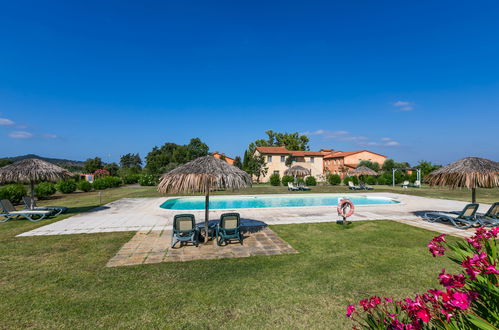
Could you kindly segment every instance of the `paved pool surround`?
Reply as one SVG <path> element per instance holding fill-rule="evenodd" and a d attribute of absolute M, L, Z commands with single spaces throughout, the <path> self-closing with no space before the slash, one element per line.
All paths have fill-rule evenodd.
<path fill-rule="evenodd" d="M 173 215 L 181 213 L 191 213 L 195 215 L 197 222 L 202 222 L 204 218 L 204 210 L 197 210 L 191 211 L 163 209 L 159 206 L 169 198 L 124 198 L 99 207 L 89 212 L 79 214 L 63 220 L 23 233 L 17 236 L 29 236 L 75 234 L 154 230 L 171 230 Z M 426 211 L 452 211 L 461 210 L 468 202 L 421 197 L 391 193 L 361 193 L 365 196 L 394 198 L 400 202 L 396 204 L 360 205 L 356 206 L 354 215 L 348 219 L 352 221 L 381 220 L 401 220 L 409 224 L 441 232 L 449 231 L 468 236 L 469 231 L 456 230 L 446 224 L 428 223 L 421 220 L 421 215 Z M 315 206 L 313 207 L 299 207 L 236 209 L 210 210 L 210 220 L 218 219 L 222 213 L 237 212 L 245 219 L 261 221 L 271 225 L 304 223 L 335 222 L 340 219 L 334 206 Z M 483 203 L 480 207 L 479 212 L 485 212 L 491 206 Z"/>

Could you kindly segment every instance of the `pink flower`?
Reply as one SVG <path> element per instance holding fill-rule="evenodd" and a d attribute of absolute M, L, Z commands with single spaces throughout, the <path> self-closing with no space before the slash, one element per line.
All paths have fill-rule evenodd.
<path fill-rule="evenodd" d="M 446 234 L 442 234 L 438 236 L 437 236 L 432 239 L 433 242 L 445 242 L 445 238 Z"/>
<path fill-rule="evenodd" d="M 433 257 L 445 255 L 445 248 L 437 243 L 436 243 L 432 241 L 426 245 L 428 247 L 430 252 L 432 253 Z"/>
<path fill-rule="evenodd" d="M 465 276 L 462 274 L 454 275 L 445 273 L 445 269 L 442 269 L 442 272 L 439 274 L 440 282 L 444 287 L 449 288 L 456 288 L 463 287 L 465 284 Z"/>
<path fill-rule="evenodd" d="M 452 298 L 450 302 L 451 305 L 459 308 L 462 310 L 464 310 L 468 308 L 470 304 L 471 299 L 469 295 L 465 293 L 459 291 L 455 291 L 457 292 L 452 293 Z"/>
<path fill-rule="evenodd" d="M 426 309 L 419 309 L 416 314 L 419 319 L 426 323 L 428 323 L 431 318 L 431 316 L 428 310 Z"/>
<path fill-rule="evenodd" d="M 351 316 L 356 310 L 355 306 L 353 305 L 348 305 L 347 310 L 346 316 L 348 317 L 352 317 Z"/>

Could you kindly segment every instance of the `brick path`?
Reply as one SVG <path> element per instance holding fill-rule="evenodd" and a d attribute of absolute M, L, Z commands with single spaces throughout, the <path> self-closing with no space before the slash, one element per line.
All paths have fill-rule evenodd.
<path fill-rule="evenodd" d="M 156 231 L 152 230 L 148 231 L 138 231 L 134 237 L 122 247 L 114 257 L 107 262 L 107 267 L 111 267 L 164 262 L 170 262 L 196 260 L 204 259 L 237 258 L 261 255 L 275 255 L 293 253 L 299 253 L 290 246 L 290 245 L 275 234 L 272 230 L 267 227 L 262 227 L 258 231 L 250 232 L 244 232 L 244 237 L 243 244 L 235 243 L 224 246 L 217 246 L 213 241 L 205 245 L 201 244 L 197 247 L 191 245 L 178 248 L 178 242 L 175 249 L 170 248 L 171 240 L 171 230 Z"/>

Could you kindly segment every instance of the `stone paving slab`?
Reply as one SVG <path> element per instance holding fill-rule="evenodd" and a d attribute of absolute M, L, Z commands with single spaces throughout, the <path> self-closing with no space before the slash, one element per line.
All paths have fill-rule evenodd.
<path fill-rule="evenodd" d="M 164 198 L 125 198 L 102 206 L 91 212 L 82 213 L 60 221 L 23 233 L 17 236 L 54 235 L 130 231 L 162 231 L 171 229 L 173 216 L 179 212 L 178 210 L 168 210 L 158 207 L 169 198 Z M 346 192 L 345 194 L 333 194 L 338 196 L 359 195 L 393 198 L 401 202 L 397 204 L 363 205 L 356 206 L 355 214 L 348 220 L 352 221 L 375 220 L 421 220 L 422 213 L 429 211 L 453 211 L 460 210 L 468 203 L 459 201 L 430 198 L 391 193 L 367 193 L 354 194 Z M 339 220 L 335 206 L 321 206 L 319 207 L 297 207 L 277 208 L 243 209 L 211 210 L 210 215 L 211 219 L 218 219 L 222 213 L 231 212 L 239 212 L 243 219 L 257 220 L 271 225 L 284 224 L 326 222 L 334 222 Z M 188 211 L 194 214 L 198 220 L 204 219 L 204 210 Z M 484 212 L 488 209 L 489 205 L 482 204 L 478 212 Z M 408 221 L 408 225 L 417 223 Z M 435 229 L 437 224 L 431 224 Z"/>
<path fill-rule="evenodd" d="M 279 237 L 269 227 L 262 227 L 257 229 L 257 231 L 253 228 L 252 232 L 243 230 L 243 244 L 235 243 L 229 244 L 225 246 L 219 246 L 213 241 L 198 246 L 186 245 L 179 247 L 177 242 L 176 248 L 170 248 L 171 240 L 171 230 L 155 231 L 138 231 L 134 237 L 122 247 L 114 257 L 108 261 L 106 267 L 113 267 L 166 262 L 180 262 L 194 260 L 201 260 L 227 258 L 239 258 L 260 255 L 273 255 L 297 253 L 290 245 Z"/>

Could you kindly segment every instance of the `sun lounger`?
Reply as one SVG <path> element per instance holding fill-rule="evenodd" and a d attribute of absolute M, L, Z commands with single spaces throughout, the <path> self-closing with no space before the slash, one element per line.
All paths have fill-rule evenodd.
<path fill-rule="evenodd" d="M 491 227 L 499 226 L 499 202 L 497 202 L 491 205 L 491 206 L 485 214 L 477 214 L 477 218 L 480 224 L 480 225 L 484 226 Z"/>
<path fill-rule="evenodd" d="M 198 236 L 199 234 L 198 229 L 196 226 L 195 219 L 194 215 L 190 214 L 182 214 L 174 216 L 171 247 L 173 248 L 178 241 L 181 247 L 183 242 L 190 242 L 197 246 L 198 246 Z"/>
<path fill-rule="evenodd" d="M 348 186 L 350 190 L 360 190 L 363 189 L 359 186 L 355 186 L 352 181 L 348 181 Z"/>
<path fill-rule="evenodd" d="M 421 187 L 421 184 L 419 180 L 417 180 L 413 183 L 415 184 L 411 184 L 409 185 L 410 187 L 419 188 Z"/>
<path fill-rule="evenodd" d="M 35 200 L 28 196 L 25 196 L 22 198 L 27 210 L 47 210 L 52 211 L 53 215 L 56 216 L 67 211 L 68 207 L 56 206 L 52 206 L 38 207 Z"/>
<path fill-rule="evenodd" d="M 300 189 L 297 187 L 295 187 L 293 183 L 289 182 L 288 183 L 288 190 L 293 191 L 297 191 Z"/>
<path fill-rule="evenodd" d="M 46 210 L 17 210 L 8 199 L 0 200 L 0 217 L 3 217 L 5 219 L 0 220 L 0 222 L 5 222 L 12 219 L 24 218 L 32 222 L 36 222 L 41 220 L 47 217 L 52 215 L 52 211 Z"/>
<path fill-rule="evenodd" d="M 216 229 L 217 245 L 221 246 L 224 242 L 227 243 L 231 240 L 234 239 L 238 240 L 242 245 L 242 241 L 243 242 L 241 233 L 240 222 L 240 217 L 239 213 L 226 213 L 221 215 L 220 222 Z"/>
<path fill-rule="evenodd" d="M 457 216 L 453 216 L 453 213 L 449 212 L 428 212 L 422 217 L 427 221 L 432 222 L 439 221 L 446 222 L 450 222 L 456 227 L 460 229 L 467 229 L 480 223 L 476 215 L 479 205 L 475 203 L 470 203 L 464 207 L 464 208 Z"/>
<path fill-rule="evenodd" d="M 407 189 L 409 186 L 409 181 L 406 180 L 406 182 L 405 180 L 401 186 L 403 188 Z"/>
<path fill-rule="evenodd" d="M 302 183 L 299 183 L 298 185 L 298 189 L 304 191 L 308 191 L 312 189 L 308 187 Z"/>
<path fill-rule="evenodd" d="M 362 183 L 359 185 L 360 189 L 369 190 L 373 190 L 374 188 L 363 183 Z"/>

